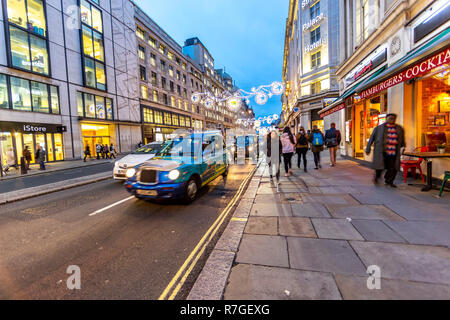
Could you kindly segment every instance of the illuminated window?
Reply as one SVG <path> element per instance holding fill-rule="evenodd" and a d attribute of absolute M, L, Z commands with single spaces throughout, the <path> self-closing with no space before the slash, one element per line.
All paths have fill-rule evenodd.
<path fill-rule="evenodd" d="M 170 98 L 171 102 L 171 106 L 174 107 L 176 107 L 176 100 L 174 96 L 171 96 Z"/>
<path fill-rule="evenodd" d="M 183 62 L 182 65 L 182 69 L 185 70 L 186 70 L 186 63 Z"/>
<path fill-rule="evenodd" d="M 158 91 L 154 90 L 153 91 L 153 100 L 154 102 L 158 102 Z"/>
<path fill-rule="evenodd" d="M 179 125 L 183 127 L 186 125 L 185 121 L 185 117 L 181 115 L 179 117 Z"/>
<path fill-rule="evenodd" d="M 31 99 L 30 90 L 30 82 L 27 80 L 14 77 L 10 77 L 11 86 L 12 102 L 13 106 L 11 107 L 15 110 L 32 111 Z"/>
<path fill-rule="evenodd" d="M 316 17 L 320 15 L 320 1 L 314 4 L 314 5 L 310 7 L 310 16 L 311 20 L 316 18 Z"/>
<path fill-rule="evenodd" d="M 141 85 L 141 95 L 143 99 L 148 99 L 148 89 L 145 85 Z"/>
<path fill-rule="evenodd" d="M 311 34 L 311 44 L 313 44 L 320 40 L 321 36 L 320 31 L 320 26 L 315 29 L 311 31 L 310 36 Z"/>
<path fill-rule="evenodd" d="M 145 31 L 144 31 L 138 27 L 136 30 L 136 33 L 137 37 L 144 41 L 145 41 Z"/>
<path fill-rule="evenodd" d="M 311 84 L 311 95 L 317 94 L 320 93 L 321 89 L 321 81 L 317 81 L 317 82 Z"/>
<path fill-rule="evenodd" d="M 174 59 L 174 54 L 172 52 L 168 51 L 168 55 L 167 53 L 169 59 L 173 61 Z"/>
<path fill-rule="evenodd" d="M 48 92 L 48 86 L 47 84 L 31 81 L 32 103 L 33 111 L 49 113 L 50 111 L 49 99 Z"/>
<path fill-rule="evenodd" d="M 148 43 L 150 43 L 148 44 L 154 48 L 156 48 L 156 40 L 154 38 L 150 37 L 149 38 Z"/>
<path fill-rule="evenodd" d="M 186 98 L 187 98 L 187 90 L 185 87 L 183 90 L 183 97 Z"/>
<path fill-rule="evenodd" d="M 78 115 L 82 117 L 102 119 L 113 120 L 113 105 L 111 99 L 100 96 L 85 93 L 77 92 Z"/>
<path fill-rule="evenodd" d="M 156 86 L 157 84 L 157 74 L 155 72 L 151 72 L 151 82 L 153 86 Z"/>
<path fill-rule="evenodd" d="M 178 115 L 174 114 L 172 114 L 172 123 L 174 126 L 178 126 L 179 124 L 179 122 Z"/>
<path fill-rule="evenodd" d="M 155 122 L 154 121 L 153 116 L 153 110 L 148 108 L 144 108 L 143 110 L 144 122 L 151 123 Z"/>
<path fill-rule="evenodd" d="M 140 59 L 144 61 L 146 60 L 145 48 L 139 45 L 138 54 Z"/>
<path fill-rule="evenodd" d="M 83 61 L 84 65 L 83 70 L 84 85 L 101 90 L 106 90 L 106 76 L 105 67 L 103 30 L 102 15 L 101 11 L 94 7 L 88 2 L 84 0 L 80 0 L 80 5 L 82 28 L 82 36 L 81 41 L 83 56 Z"/>
<path fill-rule="evenodd" d="M 2 74 L 0 74 L 0 108 L 8 109 L 9 107 L 9 92 L 7 84 L 7 76 Z"/>
<path fill-rule="evenodd" d="M 321 52 L 319 51 L 314 54 L 311 55 L 311 67 L 314 68 L 319 67 L 321 64 Z"/>
<path fill-rule="evenodd" d="M 177 70 L 176 73 L 176 77 L 179 82 L 181 79 L 181 75 L 180 71 Z"/>
<path fill-rule="evenodd" d="M 49 75 L 48 42 L 47 35 L 46 19 L 44 8 L 44 2 L 41 0 L 6 0 L 9 27 L 7 29 L 9 34 L 10 46 L 11 66 L 45 75 Z"/>
<path fill-rule="evenodd" d="M 172 125 L 172 118 L 171 113 L 165 112 L 164 113 L 164 124 L 168 125 Z"/>
<path fill-rule="evenodd" d="M 156 67 L 156 56 L 152 53 L 150 54 L 151 60 L 151 65 L 154 67 Z"/>
<path fill-rule="evenodd" d="M 173 77 L 174 75 L 174 71 L 173 67 L 169 65 L 169 73 L 170 77 Z"/>
<path fill-rule="evenodd" d="M 154 119 L 155 123 L 160 124 L 164 123 L 163 122 L 163 116 L 161 111 L 156 111 L 155 109 L 154 114 Z"/>
<path fill-rule="evenodd" d="M 178 99 L 178 108 L 181 109 L 183 108 L 182 100 L 180 99 Z"/>
<path fill-rule="evenodd" d="M 161 43 L 159 47 L 159 51 L 161 54 L 165 54 L 165 49 L 166 51 L 165 45 L 164 47 Z"/>

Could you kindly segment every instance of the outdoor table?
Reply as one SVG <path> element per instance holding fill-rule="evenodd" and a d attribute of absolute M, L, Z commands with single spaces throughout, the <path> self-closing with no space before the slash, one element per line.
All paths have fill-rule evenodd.
<path fill-rule="evenodd" d="M 422 189 L 423 192 L 429 191 L 433 189 L 432 178 L 432 160 L 430 159 L 437 158 L 450 158 L 450 152 L 441 153 L 437 152 L 404 152 L 403 155 L 408 156 L 420 158 L 422 158 L 426 161 L 427 165 L 427 183 Z"/>

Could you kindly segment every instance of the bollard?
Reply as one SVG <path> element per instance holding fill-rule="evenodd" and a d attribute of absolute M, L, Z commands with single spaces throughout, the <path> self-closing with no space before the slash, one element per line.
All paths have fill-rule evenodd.
<path fill-rule="evenodd" d="M 25 159 L 24 157 L 21 157 L 21 174 L 27 174 L 27 169 Z"/>

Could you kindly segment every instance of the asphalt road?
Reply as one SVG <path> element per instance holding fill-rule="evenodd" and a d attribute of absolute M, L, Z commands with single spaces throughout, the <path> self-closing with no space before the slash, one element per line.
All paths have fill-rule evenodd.
<path fill-rule="evenodd" d="M 227 180 L 220 177 L 201 190 L 199 198 L 190 205 L 175 203 L 155 204 L 133 198 L 94 215 L 90 214 L 129 197 L 120 182 L 109 180 L 5 205 L 0 206 L 0 299 L 157 299 L 207 230 L 231 200 L 242 182 L 252 170 L 253 165 L 237 166 L 231 166 Z M 66 271 L 72 264 L 81 268 L 81 290 L 67 290 L 66 282 L 69 276 Z M 186 294 L 189 288 L 184 288 L 179 297 Z"/>
<path fill-rule="evenodd" d="M 111 172 L 111 176 L 114 166 L 114 162 L 110 163 L 104 163 L 91 166 L 82 167 L 53 172 L 50 172 L 37 175 L 18 177 L 17 178 L 0 181 L 0 193 L 2 193 L 19 190 L 26 188 L 34 187 L 57 182 L 64 181 L 70 179 L 82 177 L 96 174 L 104 172 Z"/>

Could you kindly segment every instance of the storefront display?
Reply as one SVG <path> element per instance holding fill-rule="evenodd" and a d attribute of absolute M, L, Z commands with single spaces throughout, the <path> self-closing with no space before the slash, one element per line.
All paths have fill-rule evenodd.
<path fill-rule="evenodd" d="M 105 145 L 109 145 L 114 142 L 111 135 L 112 135 L 114 125 L 103 124 L 91 123 L 82 123 L 81 126 L 83 146 L 84 151 L 89 144 L 92 157 L 95 154 L 96 150 L 96 144 Z"/>
<path fill-rule="evenodd" d="M 64 160 L 63 138 L 62 133 L 67 129 L 63 126 L 55 124 L 38 124 L 11 122 L 0 122 L 0 140 L 1 160 L 3 165 L 6 165 L 8 161 L 8 152 L 10 157 L 14 156 L 14 163 L 21 165 L 21 158 L 26 147 L 29 149 L 32 157 L 31 164 L 35 163 L 34 156 L 38 146 L 42 146 L 47 153 L 47 162 L 61 161 Z"/>
<path fill-rule="evenodd" d="M 182 129 L 186 130 L 190 129 L 193 124 L 194 126 L 194 120 L 191 121 L 190 117 L 178 113 L 172 112 L 167 111 L 145 106 L 142 106 L 143 124 L 143 137 L 145 143 L 149 143 L 155 141 L 163 141 L 171 137 L 171 135 L 175 130 Z"/>

